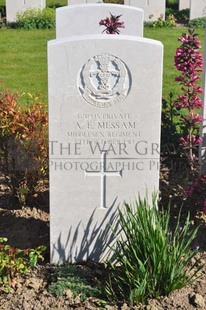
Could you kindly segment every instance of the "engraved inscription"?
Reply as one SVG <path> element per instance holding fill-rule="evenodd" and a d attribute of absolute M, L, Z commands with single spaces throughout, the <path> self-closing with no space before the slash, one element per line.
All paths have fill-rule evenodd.
<path fill-rule="evenodd" d="M 119 103 L 124 100 L 127 96 L 129 92 L 131 85 L 131 80 L 130 73 L 128 69 L 124 63 L 118 58 L 107 53 L 95 56 L 86 63 L 83 67 L 80 73 L 78 80 L 78 84 L 79 90 L 83 98 L 90 104 L 96 107 L 103 108 L 107 108 Z"/>
<path fill-rule="evenodd" d="M 107 151 L 102 151 L 101 154 L 101 170 L 99 171 L 91 171 L 85 170 L 85 176 L 100 176 L 101 178 L 101 188 L 100 205 L 99 209 L 103 209 L 107 208 L 106 205 L 106 177 L 110 177 L 117 176 L 122 177 L 122 170 L 118 171 L 107 171 L 106 164 L 106 159 Z"/>

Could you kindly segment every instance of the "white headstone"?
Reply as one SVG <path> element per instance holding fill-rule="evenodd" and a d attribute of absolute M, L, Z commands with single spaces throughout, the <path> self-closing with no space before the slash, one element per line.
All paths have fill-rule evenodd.
<path fill-rule="evenodd" d="M 16 17 L 17 13 L 20 13 L 32 8 L 38 9 L 42 9 L 45 8 L 46 4 L 46 1 L 44 0 L 6 0 L 6 14 L 7 22 L 15 22 L 17 18 Z"/>
<path fill-rule="evenodd" d="M 189 0 L 191 1 L 190 4 L 190 20 L 197 18 L 206 16 L 206 0 Z"/>
<path fill-rule="evenodd" d="M 158 20 L 161 16 L 164 20 L 165 17 L 166 1 L 167 0 L 124 0 L 124 4 L 130 6 L 135 6 L 135 7 L 143 9 L 144 13 L 144 20 L 147 21 L 153 21 Z"/>
<path fill-rule="evenodd" d="M 59 8 L 56 11 L 56 37 L 59 38 L 65 37 L 73 35 L 97 34 L 101 34 L 105 28 L 99 25 L 100 20 L 110 17 L 110 13 L 116 16 L 121 15 L 120 20 L 124 22 L 125 28 L 120 29 L 121 33 L 122 34 L 126 35 L 143 36 L 143 10 L 132 7 L 127 7 L 123 5 L 109 4 L 88 4 L 86 5 L 75 5 Z"/>
<path fill-rule="evenodd" d="M 179 0 L 179 10 L 188 9 L 190 8 L 190 0 Z"/>
<path fill-rule="evenodd" d="M 160 42 L 133 36 L 115 35 L 88 35 L 84 36 L 69 37 L 59 40 L 50 41 L 48 45 L 49 111 L 50 157 L 50 217 L 51 263 L 61 263 L 66 261 L 75 262 L 90 259 L 99 261 L 104 259 L 112 240 L 111 229 L 114 219 L 115 210 L 126 201 L 133 201 L 138 194 L 145 196 L 147 187 L 148 195 L 158 190 L 159 176 L 159 153 L 161 114 L 161 99 L 163 48 Z"/>
<path fill-rule="evenodd" d="M 103 3 L 103 0 L 68 0 L 68 5 L 82 4 L 95 3 Z"/>

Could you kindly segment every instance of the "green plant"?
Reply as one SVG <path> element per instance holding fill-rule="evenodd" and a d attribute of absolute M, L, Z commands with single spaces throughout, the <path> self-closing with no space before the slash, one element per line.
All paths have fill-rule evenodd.
<path fill-rule="evenodd" d="M 183 22 L 183 21 L 187 23 L 189 20 L 189 9 L 185 9 L 178 11 L 174 14 L 177 21 L 182 22 Z"/>
<path fill-rule="evenodd" d="M 165 15 L 167 20 L 168 16 L 173 15 L 175 14 L 176 10 L 172 8 L 168 7 L 170 8 L 166 8 Z"/>
<path fill-rule="evenodd" d="M 196 33 L 190 28 L 187 33 L 183 33 L 181 37 L 177 38 L 180 43 L 181 41 L 181 46 L 177 48 L 174 60 L 175 66 L 181 73 L 175 80 L 179 82 L 181 86 L 181 93 L 175 101 L 175 106 L 179 111 L 180 119 L 179 123 L 181 132 L 180 145 L 188 161 L 192 174 L 196 172 L 198 164 L 198 155 L 197 148 L 202 139 L 199 135 L 200 124 L 203 120 L 200 110 L 203 106 L 201 95 L 203 91 L 198 82 L 201 78 L 200 74 L 203 69 L 203 57 L 200 50 L 201 46 L 201 43 Z"/>
<path fill-rule="evenodd" d="M 122 4 L 123 5 L 124 4 L 124 0 L 105 0 L 102 2 L 107 3 L 111 3 L 118 4 Z"/>
<path fill-rule="evenodd" d="M 7 16 L 6 15 L 6 7 L 5 3 L 4 3 L 0 1 L 0 18 Z"/>
<path fill-rule="evenodd" d="M 192 185 L 190 185 L 187 191 L 188 199 L 189 200 L 191 205 L 195 206 L 195 208 L 199 208 L 201 210 L 202 208 L 203 213 L 206 214 L 206 175 L 202 175 L 202 176 L 195 179 Z"/>
<path fill-rule="evenodd" d="M 52 8 L 56 8 L 64 6 L 67 6 L 67 0 L 47 0 L 47 7 Z"/>
<path fill-rule="evenodd" d="M 106 32 L 106 34 L 120 34 L 120 32 L 119 28 L 125 28 L 124 22 L 120 22 L 119 20 L 122 15 L 116 16 L 115 16 L 110 13 L 110 17 L 106 17 L 105 19 L 100 20 L 99 24 L 100 26 L 104 26 L 105 28 L 102 32 L 102 33 Z"/>
<path fill-rule="evenodd" d="M 113 257 L 109 260 L 108 265 L 110 267 L 111 273 L 106 289 L 107 295 L 114 300 L 125 301 L 131 304 L 135 304 L 139 302 L 145 302 L 147 298 L 153 298 L 163 295 L 167 295 L 171 292 L 193 282 L 197 276 L 197 273 L 202 266 L 196 267 L 193 263 L 188 270 L 188 265 L 196 254 L 196 250 L 190 250 L 191 243 L 197 235 L 198 227 L 190 232 L 190 219 L 188 215 L 183 227 L 180 227 L 180 213 L 178 217 L 175 229 L 172 233 L 169 227 L 170 215 L 169 210 L 165 213 L 158 210 L 156 204 L 156 198 L 153 197 L 152 205 L 149 204 L 147 199 L 142 200 L 139 196 L 134 205 L 125 204 L 125 211 L 119 210 L 120 228 L 121 233 L 118 237 L 113 251 Z"/>
<path fill-rule="evenodd" d="M 88 275 L 88 270 L 77 265 L 71 265 L 67 264 L 65 265 L 59 266 L 55 268 L 53 273 L 51 276 L 51 283 L 49 287 L 49 292 L 55 295 L 56 296 L 60 296 L 64 294 L 66 290 L 70 289 L 72 291 L 73 297 L 80 296 L 80 300 L 84 300 L 88 297 L 99 297 L 100 293 L 96 285 L 92 286 L 91 285 L 91 278 L 89 273 Z"/>
<path fill-rule="evenodd" d="M 144 25 L 145 27 L 152 28 L 171 28 L 175 26 L 175 19 L 173 15 L 169 15 L 164 21 L 162 14 L 158 19 L 157 21 L 153 21 L 145 22 Z"/>
<path fill-rule="evenodd" d="M 163 150 L 166 144 L 174 143 L 172 144 L 177 148 L 179 144 L 178 142 L 179 136 L 178 131 L 178 127 L 179 113 L 175 105 L 174 100 L 174 95 L 170 91 L 168 100 L 163 99 L 162 102 L 162 113 L 161 122 L 162 120 L 161 127 L 161 146 Z"/>
<path fill-rule="evenodd" d="M 195 18 L 197 19 L 190 20 L 189 25 L 189 27 L 196 29 L 194 28 L 203 28 L 203 30 L 206 26 L 206 17 L 201 17 L 199 18 Z"/>
<path fill-rule="evenodd" d="M 1 20 L 0 21 L 0 29 L 6 29 L 6 23 L 3 19 Z"/>
<path fill-rule="evenodd" d="M 47 113 L 45 109 L 45 105 L 37 102 L 38 98 L 30 98 L 31 102 L 26 107 L 22 108 L 18 102 L 18 95 L 10 93 L 7 88 L 6 90 L 0 92 L 0 152 L 2 160 L 2 171 L 6 179 L 8 184 L 12 190 L 14 196 L 16 196 L 21 203 L 28 203 L 32 201 L 38 189 L 39 182 L 47 179 L 48 173 L 48 145 L 47 128 L 48 120 Z"/>
<path fill-rule="evenodd" d="M 28 273 L 30 271 L 31 267 L 35 267 L 39 259 L 43 260 L 44 259 L 42 255 L 46 248 L 45 246 L 40 246 L 35 249 L 27 249 L 23 250 L 14 248 L 7 244 L 4 244 L 9 240 L 6 238 L 0 238 L 0 285 L 5 292 L 9 292 L 11 287 L 15 288 L 16 281 L 16 277 L 20 274 Z"/>
<path fill-rule="evenodd" d="M 175 105 L 174 96 L 172 92 L 170 92 L 168 98 L 163 98 L 162 103 L 161 131 L 161 154 L 160 177 L 160 185 L 161 197 L 167 205 L 168 199 L 181 196 L 181 201 L 185 195 L 184 190 L 185 186 L 181 180 L 177 183 L 177 176 L 180 176 L 188 170 L 188 162 L 184 160 L 182 149 L 179 144 L 180 134 L 180 117 L 179 112 Z M 178 184 L 177 187 L 172 184 L 173 180 L 175 180 L 175 184 Z"/>
<path fill-rule="evenodd" d="M 178 5 L 178 0 L 166 0 L 166 6 L 177 5 Z"/>
<path fill-rule="evenodd" d="M 24 12 L 20 13 L 17 13 L 17 22 L 12 24 L 12 27 L 24 29 L 50 29 L 55 27 L 55 10 L 51 8 L 46 8 L 44 9 L 29 9 Z"/>

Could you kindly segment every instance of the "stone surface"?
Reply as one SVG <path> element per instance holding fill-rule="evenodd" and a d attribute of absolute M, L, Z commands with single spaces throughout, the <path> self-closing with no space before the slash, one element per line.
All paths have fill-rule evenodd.
<path fill-rule="evenodd" d="M 65 296 L 70 299 L 74 297 L 74 296 L 73 292 L 69 289 L 68 288 L 65 292 Z"/>
<path fill-rule="evenodd" d="M 46 1 L 44 0 L 6 0 L 6 14 L 7 22 L 12 22 L 16 21 L 16 14 L 19 12 L 23 12 L 28 9 L 33 8 L 37 9 L 39 8 L 43 9 L 46 5 Z"/>
<path fill-rule="evenodd" d="M 190 0 L 179 0 L 179 10 L 188 9 L 190 8 Z"/>
<path fill-rule="evenodd" d="M 206 16 L 206 0 L 190 0 L 190 20 L 197 18 Z"/>
<path fill-rule="evenodd" d="M 159 155 L 161 104 L 162 70 L 163 47 L 160 42 L 133 36 L 95 35 L 84 36 L 68 37 L 64 39 L 51 41 L 48 45 L 49 108 L 50 158 L 50 227 L 51 249 L 51 262 L 58 263 L 66 261 L 82 261 L 90 258 L 99 261 L 104 260 L 108 251 L 108 245 L 112 243 L 111 226 L 115 225 L 115 211 L 118 206 L 122 206 L 124 201 L 133 201 L 138 193 L 145 197 L 146 187 L 149 195 L 159 188 Z"/>
<path fill-rule="evenodd" d="M 39 278 L 31 278 L 29 281 L 28 285 L 29 287 L 34 289 L 35 290 L 39 290 L 43 285 L 43 279 Z"/>
<path fill-rule="evenodd" d="M 160 308 L 154 305 L 147 305 L 146 308 L 146 310 L 160 310 Z"/>
<path fill-rule="evenodd" d="M 132 6 L 143 9 L 144 13 L 144 20 L 147 21 L 154 21 L 161 17 L 164 19 L 165 18 L 166 0 L 124 0 L 124 4 L 130 6 Z"/>
<path fill-rule="evenodd" d="M 125 25 L 125 28 L 120 29 L 120 33 L 126 35 L 143 36 L 143 10 L 132 7 L 125 7 L 124 5 L 106 4 L 88 4 L 86 5 L 79 5 L 63 7 L 56 10 L 56 37 L 58 38 L 76 35 L 97 34 L 101 34 L 105 28 L 99 25 L 100 20 L 104 19 L 110 16 L 110 13 L 117 16 L 122 15 L 119 21 L 123 21 Z"/>
<path fill-rule="evenodd" d="M 196 307 L 197 308 L 201 309 L 205 309 L 205 301 L 203 296 L 197 293 L 192 293 L 191 295 L 190 293 L 189 300 L 190 298 L 190 303 Z"/>
<path fill-rule="evenodd" d="M 95 3 L 103 3 L 103 0 L 68 0 L 68 5 L 82 4 Z"/>

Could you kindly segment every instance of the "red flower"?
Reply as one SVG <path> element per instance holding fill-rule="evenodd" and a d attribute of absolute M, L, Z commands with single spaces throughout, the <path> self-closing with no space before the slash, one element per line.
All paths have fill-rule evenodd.
<path fill-rule="evenodd" d="M 102 31 L 105 32 L 108 34 L 118 34 L 120 33 L 119 28 L 125 28 L 124 23 L 125 22 L 121 22 L 120 23 L 119 18 L 123 15 L 115 16 L 110 13 L 110 17 L 107 17 L 99 22 L 100 27 L 101 26 L 105 26 L 106 28 Z"/>
<path fill-rule="evenodd" d="M 181 137 L 180 140 L 181 143 L 179 144 L 187 148 L 188 146 L 188 148 L 193 147 L 197 145 L 201 142 L 202 142 L 202 138 L 198 136 L 192 135 L 187 135 L 187 137 L 185 138 Z"/>

